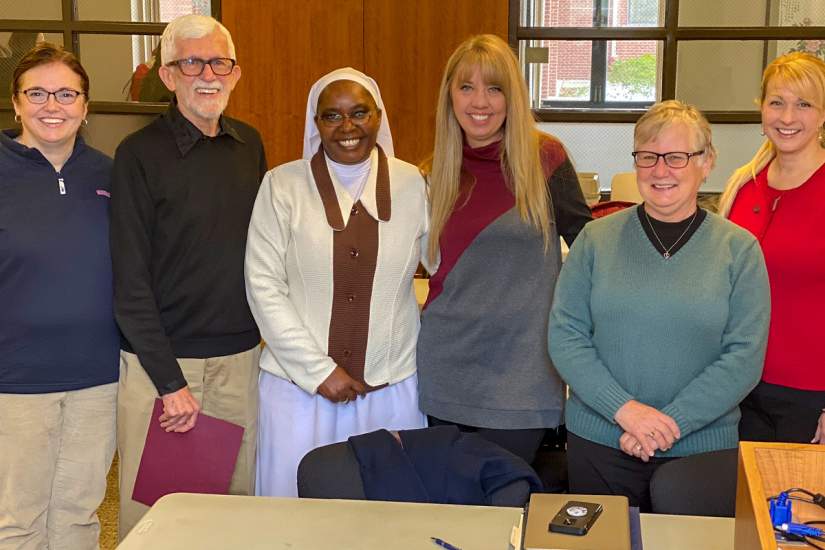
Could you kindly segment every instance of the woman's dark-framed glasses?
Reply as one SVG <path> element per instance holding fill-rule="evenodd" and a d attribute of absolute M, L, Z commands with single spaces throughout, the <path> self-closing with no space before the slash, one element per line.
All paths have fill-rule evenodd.
<path fill-rule="evenodd" d="M 62 105 L 70 105 L 74 103 L 80 95 L 84 95 L 84 92 L 68 88 L 63 88 L 50 92 L 42 88 L 36 87 L 20 91 L 27 99 L 32 104 L 46 104 L 50 96 L 54 96 L 56 101 Z"/>
<path fill-rule="evenodd" d="M 666 165 L 671 168 L 683 168 L 687 166 L 691 157 L 704 154 L 705 150 L 693 152 L 678 152 L 657 153 L 650 151 L 632 151 L 635 166 L 641 168 L 650 168 L 655 166 L 658 162 L 659 158 L 663 158 Z"/>
<path fill-rule="evenodd" d="M 229 58 L 213 58 L 206 60 L 194 57 L 171 61 L 166 65 L 175 65 L 185 76 L 200 76 L 203 72 L 206 65 L 208 64 L 215 75 L 220 76 L 225 76 L 230 74 L 236 64 L 236 60 Z"/>
<path fill-rule="evenodd" d="M 346 119 L 350 119 L 351 123 L 357 126 L 361 126 L 367 123 L 370 119 L 374 111 L 370 110 L 357 110 L 348 114 L 333 111 L 325 112 L 318 116 L 319 119 L 324 126 L 331 128 L 337 127 L 342 125 Z"/>

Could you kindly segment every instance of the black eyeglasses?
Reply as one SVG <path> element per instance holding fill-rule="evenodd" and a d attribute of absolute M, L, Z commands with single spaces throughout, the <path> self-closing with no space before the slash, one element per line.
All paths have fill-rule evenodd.
<path fill-rule="evenodd" d="M 36 87 L 20 91 L 27 99 L 31 104 L 43 104 L 47 103 L 49 96 L 53 95 L 58 103 L 64 105 L 69 105 L 74 104 L 78 97 L 85 94 L 83 92 L 68 88 L 62 88 L 53 92 L 50 92 L 42 88 Z"/>
<path fill-rule="evenodd" d="M 181 73 L 187 76 L 200 76 L 203 72 L 206 65 L 208 64 L 215 75 L 220 76 L 225 76 L 231 73 L 236 64 L 236 60 L 229 58 L 214 58 L 206 60 L 193 57 L 177 60 L 167 63 L 167 66 L 177 66 Z"/>
<path fill-rule="evenodd" d="M 705 150 L 694 152 L 677 152 L 657 153 L 649 151 L 636 151 L 632 152 L 635 166 L 641 168 L 649 168 L 653 167 L 657 164 L 660 157 L 663 158 L 666 165 L 671 168 L 684 168 L 688 164 L 691 157 L 704 154 Z"/>
<path fill-rule="evenodd" d="M 342 125 L 347 118 L 354 124 L 352 125 L 361 126 L 367 123 L 370 119 L 374 111 L 370 110 L 357 110 L 351 113 L 347 114 L 334 111 L 326 112 L 318 116 L 318 118 L 324 126 L 332 128 L 337 127 Z"/>

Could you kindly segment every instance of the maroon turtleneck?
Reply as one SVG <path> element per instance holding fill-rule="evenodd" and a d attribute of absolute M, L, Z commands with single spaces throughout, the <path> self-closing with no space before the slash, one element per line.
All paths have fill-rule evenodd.
<path fill-rule="evenodd" d="M 515 206 L 515 198 L 512 191 L 507 185 L 501 167 L 501 141 L 474 149 L 465 142 L 463 148 L 462 178 L 456 205 L 441 234 L 439 244 L 441 260 L 438 270 L 429 280 L 429 293 L 425 307 L 442 292 L 444 280 L 463 253 L 482 230 Z M 570 244 L 590 216 L 577 183 L 570 188 L 550 186 L 548 182 L 554 216 L 560 232 Z M 539 152 L 545 177 L 549 179 L 568 159 L 560 142 L 546 137 L 542 137 Z"/>
<path fill-rule="evenodd" d="M 515 198 L 512 192 L 507 186 L 501 168 L 500 148 L 502 143 L 498 141 L 491 144 L 474 149 L 465 142 L 463 148 L 462 180 L 456 205 L 440 236 L 440 248 L 441 260 L 437 272 L 430 278 L 427 304 L 437 297 L 443 289 L 443 281 L 464 251 L 481 231 L 496 219 L 515 206 Z"/>

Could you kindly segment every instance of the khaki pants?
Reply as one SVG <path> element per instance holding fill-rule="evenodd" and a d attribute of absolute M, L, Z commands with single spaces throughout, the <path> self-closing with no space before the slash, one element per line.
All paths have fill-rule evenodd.
<path fill-rule="evenodd" d="M 113 383 L 84 389 L 43 394 L 0 394 L 0 550 L 66 549 L 71 550 L 97 549 L 100 529 L 96 512 L 105 495 L 107 474 L 112 462 L 115 446 L 115 418 L 117 383 Z"/>
<path fill-rule="evenodd" d="M 200 404 L 202 413 L 240 425 L 245 429 L 241 446 L 229 490 L 230 494 L 254 495 L 255 450 L 256 446 L 258 397 L 257 388 L 260 348 L 257 347 L 231 356 L 202 359 L 177 359 L 190 390 Z M 117 409 L 117 446 L 119 455 L 120 493 L 119 538 L 123 539 L 149 509 L 131 498 L 155 400 L 159 395 L 135 354 L 122 351 Z"/>

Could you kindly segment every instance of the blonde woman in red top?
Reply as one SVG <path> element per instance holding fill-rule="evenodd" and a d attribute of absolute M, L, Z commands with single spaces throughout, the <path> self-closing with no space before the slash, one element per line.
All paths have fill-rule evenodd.
<path fill-rule="evenodd" d="M 764 71 L 761 89 L 762 131 L 767 138 L 752 160 L 732 174 L 720 203 L 720 213 L 749 230 L 760 240 L 770 278 L 772 309 L 767 351 L 762 380 L 741 405 L 740 439 L 747 440 L 825 443 L 825 339 L 820 334 L 825 322 L 825 240 L 821 237 L 825 221 L 825 62 L 807 53 L 792 53 L 776 58 Z"/>

